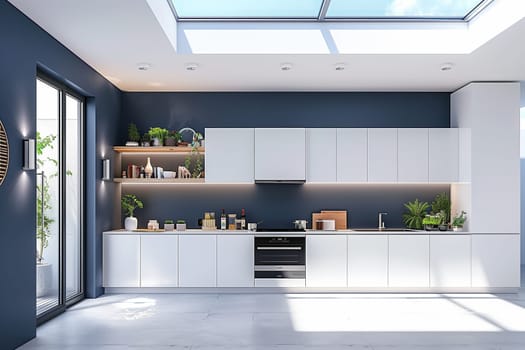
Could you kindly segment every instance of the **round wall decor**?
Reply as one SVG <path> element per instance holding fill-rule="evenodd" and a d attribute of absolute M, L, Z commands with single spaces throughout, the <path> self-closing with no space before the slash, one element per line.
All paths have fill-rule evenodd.
<path fill-rule="evenodd" d="M 0 120 L 0 185 L 2 184 L 7 174 L 8 167 L 9 163 L 9 147 L 7 135 L 4 126 Z"/>

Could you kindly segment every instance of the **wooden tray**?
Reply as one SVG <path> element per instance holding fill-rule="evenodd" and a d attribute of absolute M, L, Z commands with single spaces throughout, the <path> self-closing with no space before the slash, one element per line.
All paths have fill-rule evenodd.
<path fill-rule="evenodd" d="M 316 224 L 317 220 L 324 220 L 326 219 L 331 220 L 335 220 L 335 230 L 347 230 L 347 210 L 323 210 L 319 213 L 312 213 L 312 229 L 316 229 Z"/>

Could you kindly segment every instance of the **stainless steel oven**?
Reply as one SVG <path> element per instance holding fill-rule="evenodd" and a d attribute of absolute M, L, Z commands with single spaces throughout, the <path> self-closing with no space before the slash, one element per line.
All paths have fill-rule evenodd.
<path fill-rule="evenodd" d="M 306 251 L 305 236 L 295 236 L 285 235 L 281 236 L 267 235 L 255 236 L 254 245 L 254 254 L 255 264 L 254 274 L 256 287 L 305 287 L 305 267 Z"/>

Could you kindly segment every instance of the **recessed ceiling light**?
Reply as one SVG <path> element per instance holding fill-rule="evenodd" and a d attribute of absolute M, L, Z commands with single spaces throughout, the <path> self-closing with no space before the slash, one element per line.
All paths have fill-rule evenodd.
<path fill-rule="evenodd" d="M 137 65 L 137 69 L 141 71 L 146 71 L 150 69 L 151 69 L 151 64 L 149 63 L 144 62 L 142 63 L 138 63 Z"/>
<path fill-rule="evenodd" d="M 440 70 L 444 72 L 449 71 L 451 71 L 452 70 L 454 65 L 451 63 L 445 63 L 441 65 Z"/>
<path fill-rule="evenodd" d="M 185 69 L 188 71 L 196 71 L 198 68 L 199 67 L 197 63 L 188 63 L 185 65 Z"/>
<path fill-rule="evenodd" d="M 294 66 L 290 63 L 281 63 L 280 67 L 281 71 L 290 71 L 292 68 Z"/>
<path fill-rule="evenodd" d="M 344 63 L 336 63 L 335 66 L 335 70 L 337 71 L 341 71 L 345 70 L 346 66 L 346 64 Z"/>

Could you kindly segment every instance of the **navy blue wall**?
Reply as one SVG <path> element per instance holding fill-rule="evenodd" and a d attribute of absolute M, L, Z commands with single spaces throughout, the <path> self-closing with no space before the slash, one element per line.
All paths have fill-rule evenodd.
<path fill-rule="evenodd" d="M 115 187 L 111 184 L 102 184 L 100 180 L 100 158 L 117 140 L 116 128 L 120 114 L 120 91 L 36 25 L 5 0 L 0 0 L 0 117 L 6 128 L 11 146 L 9 172 L 0 190 L 0 274 L 1 278 L 0 299 L 0 349 L 11 349 L 34 337 L 36 328 L 35 315 L 35 172 L 22 172 L 22 140 L 27 137 L 35 138 L 36 126 L 36 79 L 37 67 L 89 97 L 87 116 L 87 167 L 88 221 L 87 239 L 88 260 L 87 293 L 92 296 L 101 292 L 100 263 L 95 264 L 96 260 L 101 261 L 101 232 L 112 225 L 111 209 L 114 204 L 105 197 L 112 198 Z"/>
<path fill-rule="evenodd" d="M 188 125 L 202 132 L 205 127 L 429 127 L 449 127 L 449 93 L 372 93 L 360 92 L 338 93 L 269 92 L 265 93 L 122 93 L 122 123 L 135 122 L 144 133 L 150 126 L 160 126 L 175 129 Z M 389 227 L 402 227 L 403 202 L 416 199 L 431 201 L 438 192 L 449 191 L 449 186 L 383 185 L 303 185 L 232 185 L 180 186 L 160 185 L 156 186 L 122 185 L 123 194 L 134 193 L 144 200 L 145 208 L 136 212 L 142 226 L 146 225 L 148 219 L 186 219 L 192 228 L 197 226 L 197 217 L 202 217 L 204 211 L 220 212 L 220 208 L 239 213 L 241 208 L 246 208 L 250 221 L 264 220 L 264 227 L 290 226 L 293 219 L 304 218 L 310 220 L 312 212 L 324 209 L 347 209 L 350 213 L 350 224 L 354 227 L 372 227 L 377 225 L 377 214 L 380 210 L 389 212 L 386 222 Z M 126 139 L 126 127 L 123 123 L 119 142 L 124 143 Z"/>

